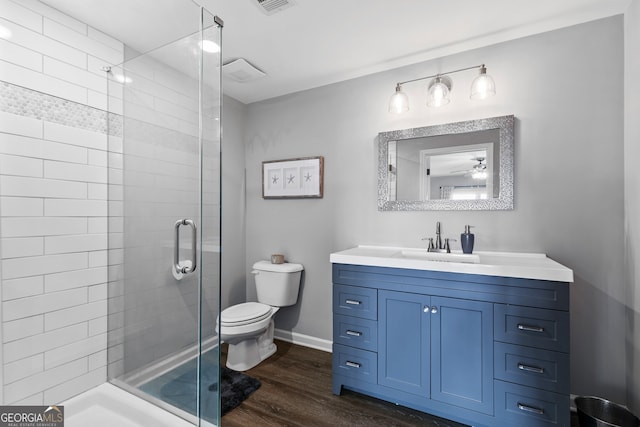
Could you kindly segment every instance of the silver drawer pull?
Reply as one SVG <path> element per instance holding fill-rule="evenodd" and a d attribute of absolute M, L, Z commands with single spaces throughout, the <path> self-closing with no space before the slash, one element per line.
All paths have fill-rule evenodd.
<path fill-rule="evenodd" d="M 361 364 L 356 362 L 346 361 L 345 364 L 346 366 L 354 368 L 360 368 L 361 366 Z"/>
<path fill-rule="evenodd" d="M 345 303 L 349 305 L 361 305 L 362 303 L 363 302 L 356 300 L 349 299 L 345 300 Z"/>
<path fill-rule="evenodd" d="M 518 369 L 519 369 L 523 371 L 531 372 L 541 374 L 545 373 L 544 372 L 544 368 L 522 364 L 523 363 L 518 363 Z"/>
<path fill-rule="evenodd" d="M 361 332 L 357 331 L 350 330 L 346 330 L 346 335 L 355 336 L 355 337 L 359 337 L 363 334 Z"/>
<path fill-rule="evenodd" d="M 540 408 L 534 407 L 527 405 L 526 405 L 519 402 L 517 404 L 518 409 L 522 411 L 533 413 L 540 415 L 544 415 L 544 410 Z"/>
<path fill-rule="evenodd" d="M 519 324 L 518 323 L 517 328 L 522 331 L 535 332 L 541 333 L 544 332 L 544 328 L 539 326 L 534 326 L 523 324 Z"/>

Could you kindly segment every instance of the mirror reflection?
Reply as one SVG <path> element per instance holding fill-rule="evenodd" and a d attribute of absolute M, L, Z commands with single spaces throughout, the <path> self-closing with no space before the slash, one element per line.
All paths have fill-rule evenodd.
<path fill-rule="evenodd" d="M 493 183 L 498 181 L 499 170 L 493 166 L 499 162 L 499 133 L 497 129 L 486 130 L 452 135 L 443 135 L 402 140 L 389 142 L 390 190 L 390 200 L 436 200 L 440 199 L 457 200 L 471 200 L 492 198 L 497 197 L 497 186 L 495 193 Z"/>
<path fill-rule="evenodd" d="M 474 210 L 513 209 L 513 116 L 500 117 L 379 133 L 379 210 Z"/>

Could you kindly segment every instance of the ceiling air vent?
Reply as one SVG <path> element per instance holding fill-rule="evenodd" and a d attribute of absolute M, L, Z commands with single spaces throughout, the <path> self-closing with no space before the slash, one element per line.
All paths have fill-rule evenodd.
<path fill-rule="evenodd" d="M 242 58 L 240 58 L 223 65 L 222 69 L 224 77 L 240 83 L 248 82 L 265 76 L 266 74 Z"/>
<path fill-rule="evenodd" d="M 253 0 L 258 6 L 261 11 L 267 15 L 271 15 L 285 9 L 295 5 L 294 0 Z"/>

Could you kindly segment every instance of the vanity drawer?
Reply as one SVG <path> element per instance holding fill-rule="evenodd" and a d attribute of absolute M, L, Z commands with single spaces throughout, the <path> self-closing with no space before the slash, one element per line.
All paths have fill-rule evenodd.
<path fill-rule="evenodd" d="M 494 370 L 495 378 L 515 383 L 543 389 L 560 393 L 569 393 L 569 354 L 497 342 L 494 345 Z"/>
<path fill-rule="evenodd" d="M 542 309 L 500 304 L 496 304 L 494 310 L 494 339 L 499 341 L 564 352 L 569 353 L 569 312 Z"/>
<path fill-rule="evenodd" d="M 377 322 L 372 320 L 359 318 L 350 316 L 334 315 L 333 324 L 333 337 L 334 343 L 355 347 L 372 351 L 377 351 Z"/>
<path fill-rule="evenodd" d="M 336 344 L 333 344 L 332 369 L 334 375 L 340 375 L 360 380 L 361 381 L 373 384 L 377 384 L 377 353 Z"/>
<path fill-rule="evenodd" d="M 533 388 L 522 386 L 500 381 L 494 381 L 495 397 L 495 417 L 509 422 L 505 425 L 520 426 L 557 426 L 568 427 L 570 423 L 570 403 L 568 394 L 560 394 Z"/>
<path fill-rule="evenodd" d="M 359 317 L 373 320 L 377 320 L 377 289 L 350 286 L 344 285 L 333 285 L 333 310 L 334 314 Z"/>

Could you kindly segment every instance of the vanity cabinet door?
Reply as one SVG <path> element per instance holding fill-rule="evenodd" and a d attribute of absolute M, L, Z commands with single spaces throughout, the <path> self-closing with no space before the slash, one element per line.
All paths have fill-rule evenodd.
<path fill-rule="evenodd" d="M 402 391 L 429 398 L 430 332 L 430 296 L 384 290 L 379 290 L 378 295 L 378 384 Z"/>
<path fill-rule="evenodd" d="M 493 414 L 493 303 L 451 298 L 431 297 L 431 399 L 488 414 Z"/>

